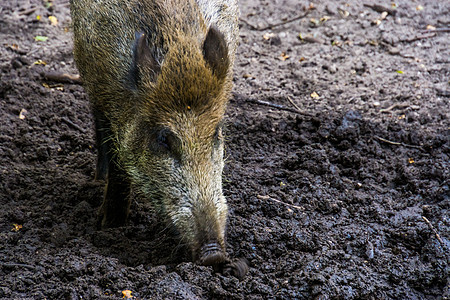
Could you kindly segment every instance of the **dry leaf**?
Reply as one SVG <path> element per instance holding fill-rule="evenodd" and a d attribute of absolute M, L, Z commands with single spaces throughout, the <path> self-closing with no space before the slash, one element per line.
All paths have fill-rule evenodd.
<path fill-rule="evenodd" d="M 54 0 L 45 0 L 44 2 L 44 6 L 48 9 L 53 6 L 53 5 L 52 1 Z"/>
<path fill-rule="evenodd" d="M 124 290 L 122 291 L 123 297 L 121 298 L 125 298 L 130 299 L 134 297 L 131 295 L 132 291 L 128 290 Z"/>
<path fill-rule="evenodd" d="M 353 43 L 355 43 L 351 40 L 347 40 L 343 43 L 346 45 L 353 46 Z"/>
<path fill-rule="evenodd" d="M 350 14 L 348 11 L 340 9 L 339 7 L 338 10 L 338 11 L 342 18 L 347 18 Z"/>
<path fill-rule="evenodd" d="M 34 62 L 33 65 L 44 65 L 44 66 L 48 64 L 44 61 L 42 60 L 38 60 Z"/>
<path fill-rule="evenodd" d="M 320 24 L 320 20 L 313 18 L 311 18 L 310 20 L 310 24 L 311 23 L 316 26 Z"/>
<path fill-rule="evenodd" d="M 9 47 L 9 49 L 16 51 L 20 50 L 19 49 L 19 46 L 16 44 L 12 44 L 10 45 L 6 45 L 4 46 Z"/>
<path fill-rule="evenodd" d="M 290 56 L 288 55 L 284 52 L 283 51 L 279 57 L 279 59 L 283 61 L 287 60 Z"/>
<path fill-rule="evenodd" d="M 29 112 L 25 109 L 21 109 L 20 113 L 19 114 L 19 119 L 23 120 L 24 118 L 25 120 L 26 114 Z"/>
<path fill-rule="evenodd" d="M 39 41 L 44 42 L 48 40 L 48 37 L 46 36 L 37 36 L 33 39 L 35 39 L 35 41 Z"/>
<path fill-rule="evenodd" d="M 62 84 L 52 84 L 42 83 L 42 86 L 48 89 L 55 89 L 61 91 L 65 90 L 64 89 L 64 85 Z"/>
<path fill-rule="evenodd" d="M 48 18 L 53 26 L 57 26 L 58 22 L 57 18 L 54 16 L 49 16 Z"/>
<path fill-rule="evenodd" d="M 377 26 L 379 26 L 381 24 L 381 20 L 379 19 L 377 19 L 372 22 L 372 23 Z"/>
<path fill-rule="evenodd" d="M 263 36 L 263 37 L 265 40 L 269 40 L 271 38 L 275 36 L 275 34 L 273 33 L 265 33 Z"/>
<path fill-rule="evenodd" d="M 14 228 L 13 227 L 12 231 L 16 231 L 16 232 L 20 230 L 22 227 L 22 225 L 17 224 L 13 224 Z"/>

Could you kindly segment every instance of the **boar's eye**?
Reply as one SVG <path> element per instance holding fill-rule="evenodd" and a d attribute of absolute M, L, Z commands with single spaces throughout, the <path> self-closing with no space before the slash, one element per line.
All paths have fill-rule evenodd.
<path fill-rule="evenodd" d="M 179 149 L 181 142 L 177 136 L 171 130 L 167 128 L 163 128 L 158 130 L 152 135 L 153 137 L 150 143 L 150 147 L 154 152 L 161 153 L 166 153 L 178 159 Z"/>
<path fill-rule="evenodd" d="M 178 138 L 173 132 L 168 129 L 164 129 L 159 132 L 159 134 L 157 140 L 158 144 L 162 147 L 166 149 L 167 151 L 172 152 L 176 150 L 179 141 Z"/>
<path fill-rule="evenodd" d="M 164 150 L 169 151 L 171 150 L 171 144 L 169 136 L 169 133 L 165 132 L 166 131 L 161 131 L 157 136 L 157 141 L 158 145 L 160 148 L 164 148 Z"/>

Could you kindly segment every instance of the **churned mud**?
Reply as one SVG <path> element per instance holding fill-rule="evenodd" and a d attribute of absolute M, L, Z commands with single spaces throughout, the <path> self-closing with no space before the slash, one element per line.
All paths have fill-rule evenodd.
<path fill-rule="evenodd" d="M 243 280 L 214 273 L 213 268 L 194 265 L 170 230 L 159 224 L 151 206 L 135 198 L 127 227 L 101 231 L 96 228 L 96 213 L 102 199 L 103 182 L 93 182 L 96 153 L 92 118 L 87 97 L 80 84 L 45 80 L 40 73 L 53 71 L 77 74 L 72 55 L 68 0 L 7 0 L 0 4 L 0 299 L 117 299 L 126 296 L 145 299 L 449 299 L 450 197 L 449 87 L 450 63 L 450 4 L 445 1 L 393 1 L 370 2 L 369 7 L 356 0 L 342 1 L 241 0 L 241 43 L 236 61 L 234 94 L 227 113 L 227 140 L 224 188 L 229 203 L 228 252 L 232 258 L 247 258 L 250 269 Z"/>

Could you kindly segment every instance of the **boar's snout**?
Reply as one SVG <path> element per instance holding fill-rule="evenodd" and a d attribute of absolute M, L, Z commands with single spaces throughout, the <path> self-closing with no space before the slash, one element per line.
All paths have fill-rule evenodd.
<path fill-rule="evenodd" d="M 210 266 L 218 266 L 223 264 L 228 261 L 228 259 L 225 253 L 222 248 L 221 248 L 217 242 L 213 242 L 203 246 L 200 250 L 199 262 L 201 265 Z"/>
<path fill-rule="evenodd" d="M 226 276 L 234 276 L 240 280 L 244 278 L 249 269 L 249 263 L 247 259 L 243 258 L 236 260 L 231 260 L 217 243 L 213 242 L 202 247 L 200 251 L 201 255 L 199 261 L 200 265 L 212 266 L 215 272 L 219 272 Z"/>

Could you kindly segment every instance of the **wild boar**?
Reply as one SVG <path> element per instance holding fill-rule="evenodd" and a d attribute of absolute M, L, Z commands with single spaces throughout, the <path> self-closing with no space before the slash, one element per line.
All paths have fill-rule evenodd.
<path fill-rule="evenodd" d="M 222 191 L 223 149 L 223 118 L 232 87 L 232 76 L 238 37 L 238 10 L 236 0 L 153 0 L 70 0 L 73 25 L 75 61 L 92 104 L 96 127 L 98 156 L 96 177 L 107 181 L 102 209 L 102 227 L 122 226 L 128 215 L 131 189 L 153 205 L 174 227 L 182 240 L 192 252 L 193 260 L 205 265 L 219 265 L 230 261 L 226 256 L 225 233 L 228 211 L 227 203 Z"/>

